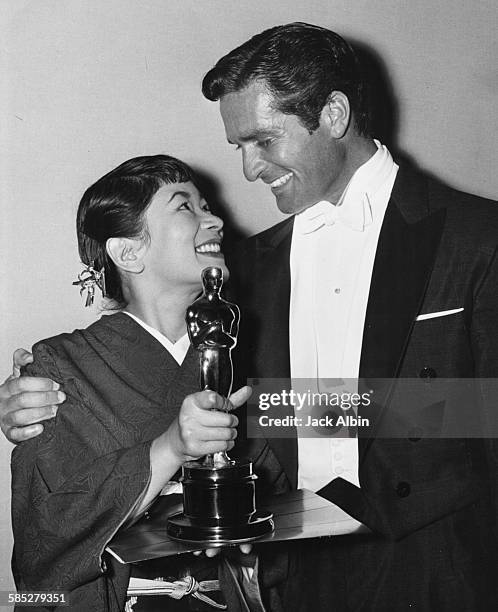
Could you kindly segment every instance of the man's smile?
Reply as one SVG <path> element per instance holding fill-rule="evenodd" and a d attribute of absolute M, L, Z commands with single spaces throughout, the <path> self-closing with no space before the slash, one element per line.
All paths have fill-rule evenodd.
<path fill-rule="evenodd" d="M 272 190 L 281 187 L 287 183 L 292 177 L 293 176 L 293 172 L 289 172 L 270 183 L 270 186 Z"/>

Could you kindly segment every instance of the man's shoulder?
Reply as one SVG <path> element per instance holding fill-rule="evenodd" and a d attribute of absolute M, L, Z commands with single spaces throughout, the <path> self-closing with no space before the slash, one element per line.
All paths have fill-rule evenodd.
<path fill-rule="evenodd" d="M 473 241 L 479 249 L 488 246 L 494 249 L 498 243 L 498 202 L 470 193 L 453 188 L 436 179 L 431 179 L 429 183 L 429 200 L 446 210 L 446 231 L 451 233 L 466 241 Z"/>
<path fill-rule="evenodd" d="M 427 215 L 443 209 L 446 217 L 445 224 L 446 231 L 480 235 L 481 240 L 488 238 L 496 243 L 498 236 L 498 202 L 475 194 L 456 189 L 435 176 L 409 166 L 401 165 L 397 179 L 398 183 L 393 191 L 394 197 L 399 199 L 405 195 L 408 199 L 414 194 L 423 202 L 416 203 L 424 205 Z"/>
<path fill-rule="evenodd" d="M 440 205 L 450 209 L 451 208 L 470 210 L 479 213 L 483 212 L 494 215 L 498 210 L 498 202 L 475 194 L 458 189 L 449 185 L 437 178 L 429 176 L 427 180 L 429 189 L 429 197 Z"/>

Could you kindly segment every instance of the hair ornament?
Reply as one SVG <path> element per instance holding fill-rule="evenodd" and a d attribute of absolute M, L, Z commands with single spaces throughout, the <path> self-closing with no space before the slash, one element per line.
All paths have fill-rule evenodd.
<path fill-rule="evenodd" d="M 104 298 L 106 296 L 105 279 L 104 266 L 98 271 L 91 265 L 87 265 L 78 275 L 78 280 L 73 282 L 72 285 L 80 285 L 80 295 L 81 297 L 86 290 L 85 308 L 93 305 L 95 293 L 95 289 L 96 285 L 101 291 Z"/>

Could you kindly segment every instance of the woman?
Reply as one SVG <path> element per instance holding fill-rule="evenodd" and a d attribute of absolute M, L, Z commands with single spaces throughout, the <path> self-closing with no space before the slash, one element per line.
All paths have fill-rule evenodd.
<path fill-rule="evenodd" d="M 79 253 L 86 268 L 79 281 L 92 300 L 96 285 L 123 310 L 102 318 L 85 329 L 47 339 L 33 346 L 34 362 L 26 373 L 55 379 L 64 389 L 68 400 L 56 417 L 46 425 L 42 435 L 15 448 L 12 459 L 12 509 L 15 544 L 13 565 L 18 590 L 70 590 L 70 610 L 114 611 L 123 610 L 130 568 L 119 564 L 103 551 L 117 531 L 141 515 L 187 460 L 233 448 L 237 422 L 236 416 L 211 409 L 222 407 L 223 399 L 212 391 L 198 392 L 197 357 L 189 346 L 184 317 L 186 309 L 199 293 L 201 269 L 214 264 L 228 274 L 221 251 L 222 220 L 213 215 L 195 184 L 195 176 L 187 165 L 166 155 L 132 158 L 107 174 L 86 191 L 80 203 L 77 219 Z M 236 408 L 247 400 L 250 390 L 245 386 L 230 398 Z"/>

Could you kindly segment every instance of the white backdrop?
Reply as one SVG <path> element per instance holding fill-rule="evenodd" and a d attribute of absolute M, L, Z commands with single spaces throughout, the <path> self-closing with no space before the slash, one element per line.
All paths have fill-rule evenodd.
<path fill-rule="evenodd" d="M 396 142 L 401 151 L 455 186 L 492 198 L 498 195 L 497 112 L 498 6 L 494 0 L 461 3 L 450 0 L 331 0 L 234 2 L 229 0 L 0 0 L 2 27 L 0 76 L 2 154 L 0 260 L 3 292 L 0 301 L 0 379 L 9 372 L 12 350 L 18 346 L 30 347 L 35 340 L 90 323 L 97 313 L 84 311 L 76 289 L 70 286 L 79 270 L 74 228 L 75 209 L 84 189 L 105 172 L 131 156 L 164 152 L 176 155 L 219 179 L 221 200 L 230 205 L 235 224 L 250 234 L 280 219 L 267 186 L 246 184 L 241 172 L 239 155 L 226 144 L 217 105 L 204 100 L 199 90 L 202 77 L 222 54 L 268 26 L 299 20 L 324 25 L 375 51 L 385 67 L 398 107 Z M 10 587 L 9 457 L 11 446 L 0 440 L 0 560 L 0 590 Z"/>

